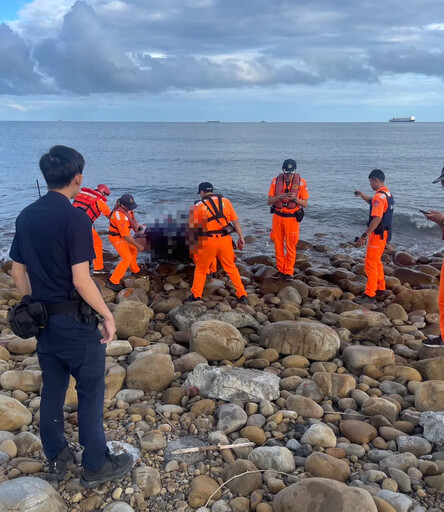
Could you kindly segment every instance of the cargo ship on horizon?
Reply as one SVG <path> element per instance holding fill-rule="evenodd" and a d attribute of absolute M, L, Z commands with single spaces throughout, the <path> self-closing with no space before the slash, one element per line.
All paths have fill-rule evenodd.
<path fill-rule="evenodd" d="M 413 116 L 409 116 L 411 117 L 400 117 L 398 118 L 394 117 L 390 119 L 389 118 L 389 122 L 415 122 L 415 117 Z"/>

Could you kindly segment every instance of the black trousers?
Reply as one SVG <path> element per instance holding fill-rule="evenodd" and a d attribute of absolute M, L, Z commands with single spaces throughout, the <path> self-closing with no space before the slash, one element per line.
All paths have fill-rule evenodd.
<path fill-rule="evenodd" d="M 45 455 L 50 460 L 59 455 L 67 445 L 64 430 L 63 408 L 70 375 L 75 378 L 78 397 L 78 411 L 79 441 L 84 447 L 82 462 L 83 467 L 91 471 L 97 471 L 105 464 L 107 450 L 103 424 L 103 414 L 105 383 L 105 345 L 100 344 L 101 335 L 98 330 L 76 321 L 73 315 L 57 315 L 49 317 L 49 324 L 38 337 L 37 353 L 42 373 L 43 386 L 41 394 L 40 415 L 40 433 Z"/>

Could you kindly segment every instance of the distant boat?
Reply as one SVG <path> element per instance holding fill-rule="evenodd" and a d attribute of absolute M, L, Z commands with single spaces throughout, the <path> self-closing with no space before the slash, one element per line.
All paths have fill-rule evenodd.
<path fill-rule="evenodd" d="M 208 120 L 207 123 L 220 123 L 220 121 L 218 120 Z"/>
<path fill-rule="evenodd" d="M 393 118 L 389 119 L 389 122 L 415 122 L 415 117 L 413 116 L 409 117 L 405 117 Z"/>
<path fill-rule="evenodd" d="M 265 120 L 261 120 L 260 123 L 266 123 L 266 121 Z"/>

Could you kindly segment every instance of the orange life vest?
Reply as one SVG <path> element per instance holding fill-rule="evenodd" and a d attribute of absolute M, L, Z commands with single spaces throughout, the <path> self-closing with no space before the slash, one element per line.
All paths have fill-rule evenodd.
<path fill-rule="evenodd" d="M 285 193 L 293 193 L 298 194 L 301 178 L 299 174 L 294 174 L 291 181 L 290 186 L 285 186 L 284 174 L 282 173 L 277 176 L 276 182 L 275 197 Z M 298 207 L 297 203 L 291 199 L 289 202 L 285 203 L 283 201 L 279 201 L 274 204 L 274 209 L 279 210 L 285 207 L 289 209 L 294 209 Z"/>
<path fill-rule="evenodd" d="M 113 223 L 114 217 L 115 212 L 120 212 L 125 216 L 134 232 L 138 232 L 138 224 L 135 218 L 135 216 L 132 210 L 127 211 L 120 207 L 121 206 L 116 206 L 110 215 L 110 219 L 109 230 L 108 234 L 112 236 L 121 236 L 118 227 Z"/>
<path fill-rule="evenodd" d="M 100 217 L 101 213 L 96 202 L 100 199 L 106 202 L 108 200 L 101 193 L 95 190 L 89 188 L 83 187 L 80 191 L 75 198 L 73 204 L 74 207 L 84 210 L 90 219 L 92 223 Z"/>

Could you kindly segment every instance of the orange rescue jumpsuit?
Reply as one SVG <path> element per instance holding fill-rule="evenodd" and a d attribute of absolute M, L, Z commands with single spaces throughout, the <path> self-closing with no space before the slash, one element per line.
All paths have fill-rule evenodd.
<path fill-rule="evenodd" d="M 385 231 L 383 236 L 373 233 L 369 234 L 365 259 L 365 272 L 367 276 L 367 283 L 365 293 L 370 297 L 374 297 L 377 290 L 382 291 L 386 289 L 383 265 L 381 259 L 384 252 L 387 241 L 388 231 Z M 388 202 L 386 196 L 380 192 L 386 192 L 389 196 L 391 195 L 387 187 L 383 186 L 376 192 L 371 201 L 371 216 L 383 217 L 384 212 L 388 210 Z"/>
<path fill-rule="evenodd" d="M 296 260 L 296 247 L 299 240 L 299 224 L 295 217 L 282 217 L 274 212 L 272 220 L 272 229 L 270 233 L 270 239 L 274 242 L 275 248 L 276 266 L 279 272 L 289 275 L 294 275 L 294 268 Z M 309 200 L 309 194 L 306 185 L 306 181 L 301 178 L 297 195 L 297 199 L 305 200 Z M 277 178 L 274 178 L 270 186 L 268 195 L 273 198 L 276 194 L 276 184 Z M 294 213 L 301 207 L 291 209 L 284 207 L 278 211 L 287 214 Z"/>
<path fill-rule="evenodd" d="M 110 278 L 110 281 L 114 284 L 119 284 L 129 266 L 132 273 L 137 273 L 141 270 L 137 263 L 137 248 L 126 241 L 124 237 L 130 235 L 131 225 L 128 216 L 133 216 L 132 212 L 130 211 L 124 214 L 120 211 L 113 211 L 110 218 L 110 233 L 108 237 L 110 242 L 114 247 L 118 253 L 121 259 Z"/>
<path fill-rule="evenodd" d="M 100 270 L 104 268 L 103 255 L 103 244 L 101 239 L 99 235 L 95 229 L 93 224 L 92 230 L 93 240 L 93 245 L 96 258 L 93 261 L 93 266 L 94 270 Z M 110 216 L 111 212 L 104 200 L 98 199 L 97 203 L 98 210 L 104 215 L 108 217 Z"/>
<path fill-rule="evenodd" d="M 242 283 L 239 272 L 234 262 L 235 258 L 231 236 L 220 234 L 207 235 L 199 236 L 196 246 L 191 249 L 192 256 L 196 266 L 191 291 L 194 297 L 202 297 L 202 295 L 207 275 L 211 266 L 217 258 L 233 283 L 236 290 L 236 296 L 239 298 L 247 295 L 246 291 Z M 207 220 L 212 214 L 202 201 L 198 201 L 191 210 L 190 217 L 190 227 L 192 230 L 202 228 L 204 232 L 219 231 L 223 228 L 217 220 Z M 223 212 L 227 222 L 228 223 L 238 218 L 231 203 L 228 199 L 222 198 Z M 225 225 L 225 220 L 221 219 L 222 225 Z"/>

